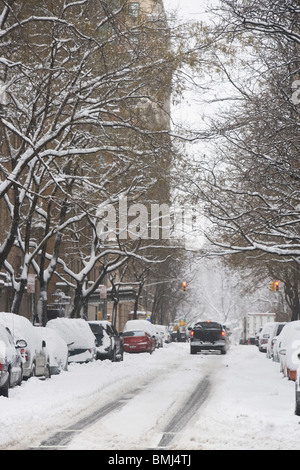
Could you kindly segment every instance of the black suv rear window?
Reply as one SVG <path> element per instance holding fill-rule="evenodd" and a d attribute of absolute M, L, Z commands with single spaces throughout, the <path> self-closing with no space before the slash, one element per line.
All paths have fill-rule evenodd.
<path fill-rule="evenodd" d="M 202 329 L 200 328 L 207 329 L 216 329 L 221 330 L 222 328 L 222 327 L 219 323 L 215 322 L 212 322 L 208 321 L 206 322 L 199 322 L 194 325 L 194 328 L 197 328 Z"/>

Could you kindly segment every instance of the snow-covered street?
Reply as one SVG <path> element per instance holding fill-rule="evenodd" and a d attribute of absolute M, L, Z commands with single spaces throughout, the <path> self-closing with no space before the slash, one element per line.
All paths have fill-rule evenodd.
<path fill-rule="evenodd" d="M 47 381 L 33 378 L 10 390 L 9 398 L 0 397 L 0 449 L 51 448 L 51 436 L 68 436 L 61 444 L 66 449 L 138 450 L 151 449 L 193 450 L 230 449 L 298 449 L 300 437 L 299 417 L 294 415 L 294 383 L 282 377 L 277 364 L 268 359 L 254 346 L 232 346 L 226 356 L 213 353 L 190 355 L 188 343 L 172 343 L 150 354 L 131 355 L 126 353 L 123 362 L 97 361 L 92 363 L 71 365 L 68 372 L 63 372 Z M 61 448 L 57 440 L 54 447 Z"/>

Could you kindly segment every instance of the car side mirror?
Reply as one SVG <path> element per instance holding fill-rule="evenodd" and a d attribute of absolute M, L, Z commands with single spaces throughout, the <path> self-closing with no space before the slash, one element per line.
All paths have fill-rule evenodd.
<path fill-rule="evenodd" d="M 21 349 L 25 348 L 27 347 L 27 343 L 26 341 L 21 339 L 22 340 L 17 340 L 16 343 L 16 348 Z"/>

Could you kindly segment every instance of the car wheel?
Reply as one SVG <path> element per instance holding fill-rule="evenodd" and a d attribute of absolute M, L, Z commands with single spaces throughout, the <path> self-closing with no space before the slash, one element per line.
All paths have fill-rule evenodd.
<path fill-rule="evenodd" d="M 22 386 L 21 385 L 23 378 L 23 368 L 21 367 L 20 377 L 17 383 L 18 386 Z"/>
<path fill-rule="evenodd" d="M 33 364 L 32 367 L 30 375 L 30 378 L 33 377 L 37 376 L 36 375 L 35 364 Z"/>
<path fill-rule="evenodd" d="M 6 382 L 0 389 L 0 395 L 8 398 L 8 394 L 10 379 L 10 375 L 9 373 L 8 378 Z"/>
<path fill-rule="evenodd" d="M 124 352 L 122 349 L 119 354 L 116 356 L 116 360 L 119 362 L 123 361 L 124 357 L 123 358 L 124 354 Z"/>
<path fill-rule="evenodd" d="M 110 358 L 112 362 L 116 362 L 116 349 L 114 348 L 111 354 L 111 357 Z"/>
<path fill-rule="evenodd" d="M 295 414 L 298 416 L 300 416 L 300 402 L 297 398 L 297 397 L 296 395 L 295 404 Z"/>
<path fill-rule="evenodd" d="M 50 366 L 48 363 L 46 366 L 45 375 L 45 379 L 50 379 L 51 377 Z"/>
<path fill-rule="evenodd" d="M 190 349 L 190 354 L 196 354 L 197 353 L 197 349 L 196 348 L 191 346 Z"/>

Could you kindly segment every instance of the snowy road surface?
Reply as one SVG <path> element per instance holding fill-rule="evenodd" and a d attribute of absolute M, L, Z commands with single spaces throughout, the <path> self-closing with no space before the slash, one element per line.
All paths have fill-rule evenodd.
<path fill-rule="evenodd" d="M 294 384 L 281 376 L 278 365 L 269 360 L 253 346 L 232 346 L 227 355 L 209 354 L 190 355 L 188 343 L 173 343 L 151 354 L 125 355 L 123 363 L 112 363 L 108 361 L 70 366 L 70 370 L 45 381 L 34 378 L 11 390 L 9 399 L 0 396 L 0 449 L 43 449 L 48 448 L 126 450 L 162 449 L 167 450 L 254 449 L 300 449 L 300 418 L 294 415 Z"/>

